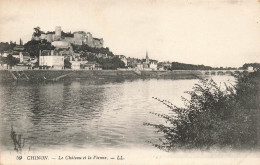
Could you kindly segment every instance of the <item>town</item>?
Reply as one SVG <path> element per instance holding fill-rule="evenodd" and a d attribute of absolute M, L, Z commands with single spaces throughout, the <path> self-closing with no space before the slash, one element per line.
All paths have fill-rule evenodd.
<path fill-rule="evenodd" d="M 34 28 L 34 32 L 32 35 L 32 39 L 25 44 L 24 45 L 21 38 L 19 45 L 14 42 L 6 43 L 2 43 L 1 50 L 1 57 L 7 60 L 1 60 L 1 69 L 19 69 L 23 70 L 28 69 L 51 69 L 55 70 L 68 69 L 77 70 L 81 69 L 88 70 L 116 69 L 127 70 L 135 69 L 140 70 L 165 70 L 170 69 L 171 65 L 170 61 L 158 63 L 158 60 L 149 59 L 148 52 L 146 52 L 144 59 L 126 57 L 125 55 L 114 55 L 108 48 L 103 48 L 104 42 L 103 38 L 94 38 L 90 32 L 79 31 L 71 33 L 72 32 L 67 33 L 63 32 L 60 26 L 56 26 L 54 31 L 42 32 L 39 27 Z"/>
<path fill-rule="evenodd" d="M 94 38 L 90 32 L 80 31 L 72 32 L 64 32 L 60 26 L 56 26 L 54 31 L 46 31 L 48 32 L 41 31 L 40 27 L 35 27 L 31 40 L 24 44 L 21 38 L 19 44 L 11 41 L 6 43 L 2 42 L 0 44 L 0 50 L 1 54 L 0 58 L 1 64 L 0 69 L 5 70 L 5 69 L 20 70 L 36 69 L 47 70 L 124 70 L 147 71 L 183 70 L 231 70 L 242 69 L 252 71 L 259 68 L 259 63 L 245 64 L 240 68 L 223 67 L 215 68 L 209 66 L 186 64 L 175 62 L 166 61 L 162 62 L 158 62 L 158 60 L 150 59 L 147 50 L 144 54 L 144 58 L 142 59 L 127 57 L 124 55 L 115 55 L 110 51 L 108 47 L 104 48 L 104 42 L 103 38 Z M 211 73 L 215 75 L 215 72 Z"/>

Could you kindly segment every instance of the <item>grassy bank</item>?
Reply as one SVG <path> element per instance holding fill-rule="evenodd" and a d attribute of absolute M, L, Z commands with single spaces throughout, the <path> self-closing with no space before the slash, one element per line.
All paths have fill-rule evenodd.
<path fill-rule="evenodd" d="M 75 80 L 73 79 L 109 79 L 113 78 L 128 79 L 140 79 L 138 78 L 145 79 L 153 78 L 160 79 L 193 79 L 197 78 L 201 76 L 201 73 L 198 71 L 144 71 L 138 72 L 132 71 L 110 70 L 24 70 L 23 72 L 19 71 L 11 70 L 10 71 L 6 70 L 1 70 L 0 73 L 0 80 L 3 81 L 16 81 L 10 72 L 11 71 L 18 79 L 18 81 L 27 80 L 23 75 L 19 80 L 19 73 L 20 75 L 24 73 L 25 73 L 29 80 L 30 81 L 43 81 L 54 80 L 60 77 L 61 76 L 62 78 L 58 80 L 61 81 L 65 79 Z M 63 76 L 66 75 L 68 76 Z"/>

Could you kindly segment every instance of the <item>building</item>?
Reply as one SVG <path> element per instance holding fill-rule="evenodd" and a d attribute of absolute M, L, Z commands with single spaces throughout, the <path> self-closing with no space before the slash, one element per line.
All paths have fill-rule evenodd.
<path fill-rule="evenodd" d="M 141 70 L 145 69 L 143 68 L 143 64 L 142 63 L 138 63 L 136 67 L 136 69 Z"/>
<path fill-rule="evenodd" d="M 150 69 L 155 70 L 157 70 L 157 66 L 158 62 L 157 60 L 151 60 L 149 61 L 150 67 Z"/>
<path fill-rule="evenodd" d="M 30 59 L 30 55 L 27 51 L 26 53 L 24 46 L 22 45 L 22 41 L 20 38 L 20 45 L 16 45 L 13 49 L 12 53 L 11 54 L 13 57 L 19 59 L 19 62 L 22 63 L 28 63 L 28 62 Z"/>
<path fill-rule="evenodd" d="M 10 69 L 12 68 L 8 68 L 10 67 L 6 64 L 2 64 L 1 62 L 0 68 L 1 70 Z"/>
<path fill-rule="evenodd" d="M 93 47 L 98 48 L 102 48 L 104 43 L 103 38 L 93 38 L 93 42 L 92 40 L 93 43 Z"/>
<path fill-rule="evenodd" d="M 249 71 L 247 72 L 254 72 L 254 68 L 251 66 L 249 66 L 247 70 Z"/>
<path fill-rule="evenodd" d="M 19 52 L 19 57 L 20 63 L 28 63 L 30 59 L 30 54 L 27 52 Z"/>
<path fill-rule="evenodd" d="M 142 62 L 137 64 L 136 69 L 141 70 L 148 70 L 150 71 L 159 69 L 158 68 L 158 62 L 157 60 L 153 60 L 149 59 L 148 53 L 146 50 L 146 55 L 145 59 L 142 60 Z"/>
<path fill-rule="evenodd" d="M 103 38 L 93 38 L 91 32 L 77 31 L 72 34 L 70 33 L 64 33 L 61 28 L 61 26 L 56 26 L 54 32 L 46 32 L 48 33 L 41 32 L 41 34 L 40 36 L 36 36 L 32 35 L 32 39 L 35 40 L 42 40 L 44 39 L 48 41 L 49 42 L 60 41 L 64 41 L 70 43 L 70 44 L 81 45 L 85 44 L 91 47 L 98 48 L 102 48 L 104 44 L 104 42 Z"/>
<path fill-rule="evenodd" d="M 55 27 L 55 31 L 54 40 L 56 41 L 60 41 L 61 39 L 61 26 L 57 26 Z"/>
<path fill-rule="evenodd" d="M 14 51 L 13 51 L 11 55 L 15 58 L 20 59 L 20 52 Z"/>
<path fill-rule="evenodd" d="M 70 43 L 66 41 L 55 41 L 50 44 L 56 48 L 66 49 L 70 48 Z"/>
<path fill-rule="evenodd" d="M 101 65 L 95 62 L 87 62 L 87 63 L 82 65 L 83 69 L 88 70 L 102 70 L 102 69 Z"/>
<path fill-rule="evenodd" d="M 23 70 L 32 69 L 32 66 L 29 64 L 20 63 L 15 66 L 13 67 L 17 70 Z"/>
<path fill-rule="evenodd" d="M 39 65 L 40 69 L 64 69 L 64 56 L 62 56 L 56 53 L 54 53 L 54 50 L 42 50 L 44 51 L 40 51 L 39 60 Z"/>
<path fill-rule="evenodd" d="M 7 57 L 10 53 L 6 51 L 1 53 L 1 57 Z"/>
<path fill-rule="evenodd" d="M 74 70 L 79 70 L 81 67 L 81 61 L 70 61 L 71 65 L 71 69 Z"/>

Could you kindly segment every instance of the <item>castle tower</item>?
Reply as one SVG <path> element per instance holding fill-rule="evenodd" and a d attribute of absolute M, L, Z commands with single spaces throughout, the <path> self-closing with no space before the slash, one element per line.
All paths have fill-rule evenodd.
<path fill-rule="evenodd" d="M 95 46 L 93 45 L 93 41 L 92 34 L 89 32 L 87 32 L 87 45 L 91 47 Z"/>
<path fill-rule="evenodd" d="M 61 26 L 56 26 L 55 29 L 55 40 L 60 40 L 61 38 Z"/>
<path fill-rule="evenodd" d="M 149 62 L 148 52 L 146 50 L 146 63 L 150 63 Z"/>

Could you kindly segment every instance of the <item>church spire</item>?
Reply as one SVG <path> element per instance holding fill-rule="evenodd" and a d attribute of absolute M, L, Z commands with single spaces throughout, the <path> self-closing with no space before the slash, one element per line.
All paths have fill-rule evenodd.
<path fill-rule="evenodd" d="M 149 62 L 148 52 L 146 50 L 146 63 L 150 63 Z"/>

